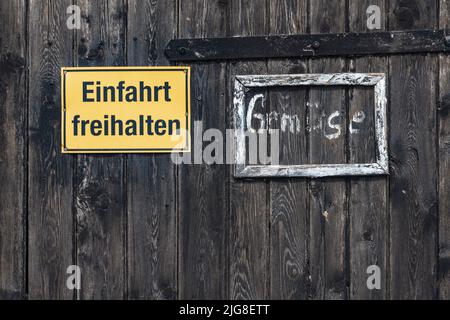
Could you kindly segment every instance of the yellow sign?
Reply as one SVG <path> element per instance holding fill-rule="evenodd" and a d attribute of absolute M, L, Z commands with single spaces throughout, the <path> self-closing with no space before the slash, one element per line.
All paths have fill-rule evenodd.
<path fill-rule="evenodd" d="M 90 68 L 80 67 L 69 67 L 61 69 L 62 85 L 62 153 L 139 153 L 186 152 L 190 151 L 190 67 L 176 67 L 94 67 Z"/>

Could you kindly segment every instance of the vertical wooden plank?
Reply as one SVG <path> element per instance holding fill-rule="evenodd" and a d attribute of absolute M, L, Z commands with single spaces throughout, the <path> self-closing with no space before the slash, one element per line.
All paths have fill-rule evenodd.
<path fill-rule="evenodd" d="M 227 297 L 226 279 L 227 233 L 227 192 L 228 180 L 227 169 L 225 165 L 209 165 L 203 164 L 187 165 L 180 165 L 179 171 L 179 299 L 223 299 Z M 191 83 L 192 97 L 191 110 L 193 125 L 197 122 L 203 127 L 203 131 L 213 127 L 224 133 L 225 127 L 225 63 L 205 63 L 193 65 Z M 226 15 L 227 3 L 223 1 L 199 0 L 192 1 L 179 1 L 179 25 L 180 37 L 186 38 L 214 36 L 226 36 Z M 198 136 L 193 138 L 193 146 L 197 144 L 202 145 L 199 141 L 203 132 Z M 196 157 L 201 157 L 200 150 L 193 150 Z"/>
<path fill-rule="evenodd" d="M 133 299 L 176 299 L 176 275 L 177 247 L 176 210 L 175 195 L 176 189 L 175 168 L 171 161 L 170 155 L 157 154 L 155 155 L 129 155 L 127 164 L 128 240 L 128 271 L 129 297 Z M 130 0 L 128 4 L 128 26 L 127 49 L 128 65 L 144 66 L 149 65 L 168 65 L 163 52 L 166 43 L 175 37 L 177 30 L 176 1 Z"/>
<path fill-rule="evenodd" d="M 439 61 L 439 97 L 438 120 L 439 131 L 438 135 L 439 151 L 439 178 L 438 182 L 439 206 L 439 263 L 438 268 L 439 272 L 438 279 L 439 298 L 443 300 L 450 300 L 450 195 L 450 119 L 450 57 L 446 55 L 441 55 Z M 446 0 L 440 0 L 440 28 L 449 28 L 450 24 L 450 2 Z"/>
<path fill-rule="evenodd" d="M 303 299 L 307 297 L 308 272 L 307 259 L 308 209 L 307 204 L 308 198 L 307 181 L 295 179 L 270 180 L 270 299 Z M 285 88 L 270 89 L 269 99 L 270 110 L 278 113 L 280 118 L 284 114 L 290 115 L 295 114 L 299 115 L 301 132 L 290 132 L 289 130 L 280 132 L 280 164 L 307 164 L 307 156 L 306 115 L 307 91 L 303 88 Z M 270 34 L 304 34 L 307 30 L 307 1 L 276 0 L 270 2 Z M 295 59 L 269 61 L 268 70 L 271 74 L 307 73 L 307 62 Z"/>
<path fill-rule="evenodd" d="M 79 294 L 79 299 L 120 299 L 124 297 L 126 285 L 124 276 L 125 268 L 125 240 L 126 206 L 124 172 L 124 157 L 120 155 L 78 155 L 76 164 L 75 195 L 75 206 L 77 214 L 77 262 L 82 272 L 81 290 Z M 78 0 L 82 15 L 82 28 L 77 34 L 78 66 L 117 66 L 125 64 L 125 39 L 126 9 L 124 0 L 104 0 L 98 1 Z"/>
<path fill-rule="evenodd" d="M 0 154 L 0 181 L 2 181 L 2 189 L 0 193 L 0 299 L 13 299 L 23 297 L 26 287 L 25 259 L 26 249 L 24 227 L 26 220 L 25 204 L 26 198 L 26 134 L 27 111 L 26 92 L 27 85 L 26 58 L 26 5 L 24 0 L 16 0 L 12 1 L 4 1 L 0 3 L 0 63 L 0 146 L 2 150 Z"/>
<path fill-rule="evenodd" d="M 66 288 L 66 268 L 73 263 L 73 177 L 72 172 L 73 157 L 69 155 L 62 155 L 60 151 L 60 66 L 72 66 L 73 58 L 72 50 L 73 40 L 73 32 L 66 27 L 66 9 L 72 2 L 68 0 L 58 1 L 29 1 L 28 43 L 29 47 L 29 147 L 28 214 L 29 223 L 28 254 L 29 298 L 34 299 L 71 299 L 74 293 Z"/>
<path fill-rule="evenodd" d="M 431 299 L 436 297 L 437 247 L 437 200 L 436 137 L 437 133 L 436 114 L 436 75 L 438 59 L 433 55 L 400 55 L 390 57 L 390 156 L 391 160 L 390 193 L 390 297 L 394 299 Z M 433 28 L 437 26 L 437 1 L 421 1 L 415 0 L 407 1 L 391 0 L 389 4 L 389 29 L 412 29 Z"/>
<path fill-rule="evenodd" d="M 346 299 L 346 270 L 345 266 L 346 252 L 345 238 L 347 217 L 346 204 L 346 183 L 344 178 L 313 180 L 310 186 L 310 260 L 311 282 L 311 299 Z M 311 33 L 345 32 L 346 0 L 332 1 L 318 0 L 310 2 L 310 23 Z M 329 140 L 324 137 L 325 130 L 312 130 L 310 136 L 310 142 L 309 146 L 311 163 L 346 163 L 345 144 L 345 136 L 344 131 L 337 139 Z M 330 88 L 310 89 L 310 102 L 314 107 L 317 102 L 318 108 L 310 107 L 310 124 L 314 127 L 323 117 L 323 113 L 327 117 L 335 111 L 339 111 L 341 115 L 345 114 L 346 106 L 346 89 Z M 346 68 L 344 59 L 340 58 L 311 60 L 311 71 L 315 73 L 343 72 Z M 341 123 L 345 125 L 345 117 L 341 116 Z"/>
<path fill-rule="evenodd" d="M 386 299 L 387 285 L 387 277 L 386 252 L 388 240 L 387 211 L 387 177 L 361 177 L 351 179 L 349 197 L 349 212 L 350 276 L 350 299 Z M 364 89 L 360 87 L 349 91 L 349 121 L 358 112 L 364 112 L 366 118 L 362 126 L 357 133 L 350 133 L 349 138 L 350 163 L 375 162 L 374 104 L 373 93 L 373 88 Z M 367 25 L 368 16 L 366 12 L 369 6 L 376 5 L 381 9 L 381 30 L 385 30 L 384 24 L 386 20 L 384 0 L 349 0 L 349 32 L 369 32 Z M 350 72 L 363 72 L 388 73 L 387 58 L 366 57 L 351 60 Z M 367 286 L 367 268 L 372 265 L 377 265 L 381 271 L 381 290 L 375 289 L 370 290 Z"/>
<path fill-rule="evenodd" d="M 232 180 L 230 194 L 231 223 L 230 228 L 230 299 L 267 299 L 269 295 L 270 276 L 269 263 L 269 248 L 268 184 L 262 180 Z M 258 0 L 237 0 L 231 2 L 230 15 L 229 19 L 231 36 L 263 35 L 268 33 L 269 24 L 267 19 L 268 15 L 266 3 Z M 228 87 L 233 89 L 234 76 L 238 74 L 267 74 L 267 61 L 262 62 L 240 62 L 230 65 Z M 230 90 L 230 102 L 232 99 Z M 230 109 L 229 114 L 233 114 Z"/>

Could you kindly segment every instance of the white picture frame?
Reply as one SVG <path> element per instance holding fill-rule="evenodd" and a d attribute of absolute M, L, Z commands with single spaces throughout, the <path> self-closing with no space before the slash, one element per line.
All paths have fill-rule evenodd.
<path fill-rule="evenodd" d="M 246 178 L 295 177 L 306 177 L 313 178 L 341 176 L 388 175 L 389 173 L 387 142 L 386 87 L 385 73 L 334 73 L 332 74 L 297 74 L 275 75 L 236 75 L 234 83 L 234 95 L 233 99 L 234 115 L 234 134 L 235 158 L 234 177 L 239 178 Z M 289 165 L 246 165 L 245 124 L 245 93 L 251 88 L 278 87 L 279 86 L 372 86 L 374 90 L 374 106 L 376 157 L 376 163 L 350 164 L 311 164 Z"/>

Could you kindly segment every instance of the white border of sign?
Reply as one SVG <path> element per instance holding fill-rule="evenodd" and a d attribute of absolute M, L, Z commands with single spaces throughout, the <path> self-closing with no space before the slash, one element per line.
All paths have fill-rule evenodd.
<path fill-rule="evenodd" d="M 337 73 L 335 74 L 300 74 L 278 75 L 239 75 L 235 77 L 233 102 L 234 106 L 234 120 L 235 132 L 234 136 L 235 150 L 235 166 L 234 177 L 239 178 L 272 177 L 311 177 L 316 178 L 320 177 L 341 176 L 384 175 L 389 173 L 387 145 L 386 88 L 385 74 L 379 73 Z M 358 164 L 325 164 L 291 165 L 245 165 L 246 154 L 245 137 L 245 105 L 244 101 L 246 88 L 263 87 L 274 87 L 276 86 L 373 86 L 375 103 L 374 110 L 375 115 L 376 157 L 376 163 Z"/>

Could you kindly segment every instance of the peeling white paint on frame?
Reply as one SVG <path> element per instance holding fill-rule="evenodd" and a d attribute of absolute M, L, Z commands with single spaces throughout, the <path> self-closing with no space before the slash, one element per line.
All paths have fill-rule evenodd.
<path fill-rule="evenodd" d="M 235 143 L 236 150 L 235 155 L 235 166 L 234 177 L 239 178 L 276 177 L 310 177 L 315 178 L 333 176 L 389 175 L 388 165 L 386 116 L 386 89 L 385 74 L 379 73 L 337 73 L 335 74 L 300 74 L 278 75 L 240 75 L 236 76 L 233 102 L 234 106 Z M 375 124 L 376 162 L 365 164 L 329 164 L 295 165 L 245 165 L 245 125 L 248 120 L 246 116 L 244 103 L 246 88 L 259 87 L 294 86 L 370 86 L 374 87 L 374 94 L 375 104 L 374 108 Z M 354 114 L 353 119 L 356 123 L 364 121 L 364 114 Z"/>

